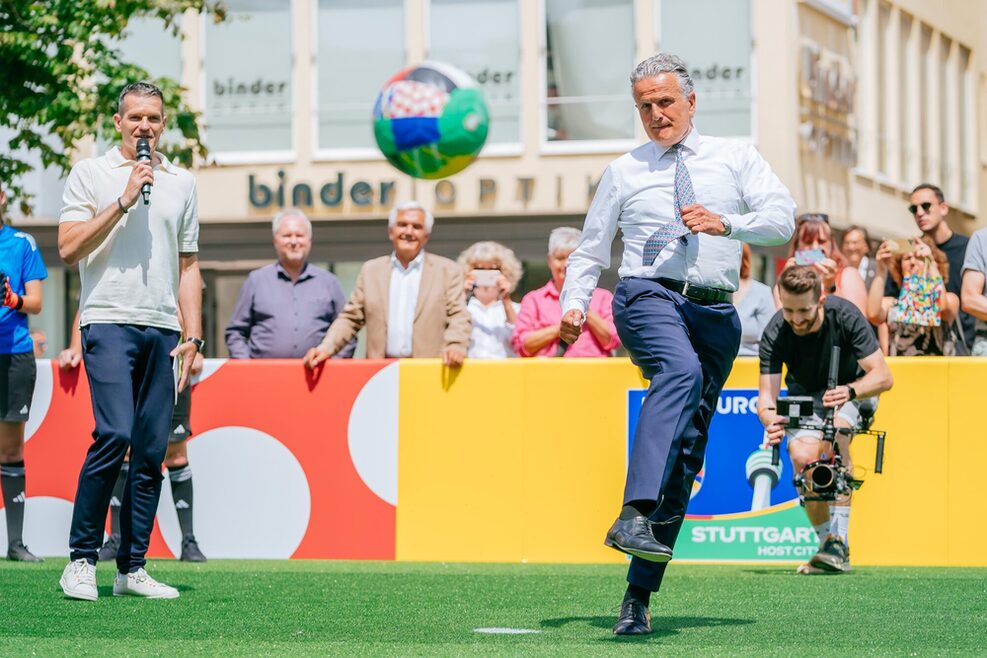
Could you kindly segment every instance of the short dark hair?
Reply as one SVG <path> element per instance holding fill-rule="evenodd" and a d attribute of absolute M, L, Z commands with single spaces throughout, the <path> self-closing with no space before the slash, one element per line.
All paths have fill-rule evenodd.
<path fill-rule="evenodd" d="M 911 195 L 921 190 L 929 190 L 934 193 L 939 203 L 944 203 L 945 199 L 944 194 L 941 188 L 931 183 L 921 183 L 912 190 Z"/>
<path fill-rule="evenodd" d="M 144 81 L 127 84 L 121 91 L 118 97 L 118 105 L 117 112 L 122 114 L 124 100 L 127 95 L 134 94 L 141 96 L 153 96 L 158 98 L 161 102 L 163 109 L 164 105 L 163 93 L 159 88 L 151 83 Z"/>
<path fill-rule="evenodd" d="M 789 293 L 795 295 L 800 295 L 808 292 L 812 292 L 815 300 L 819 300 L 822 293 L 822 281 L 816 269 L 812 266 L 793 266 L 784 270 L 778 280 L 779 287 Z"/>

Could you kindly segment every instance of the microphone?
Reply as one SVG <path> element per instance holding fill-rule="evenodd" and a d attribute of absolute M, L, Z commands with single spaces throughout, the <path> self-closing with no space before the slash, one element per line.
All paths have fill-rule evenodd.
<path fill-rule="evenodd" d="M 148 140 L 145 138 L 138 138 L 136 146 L 136 160 L 139 162 L 144 161 L 151 162 L 151 152 Z M 144 183 L 141 189 L 144 205 L 148 205 L 151 188 L 151 183 Z"/>

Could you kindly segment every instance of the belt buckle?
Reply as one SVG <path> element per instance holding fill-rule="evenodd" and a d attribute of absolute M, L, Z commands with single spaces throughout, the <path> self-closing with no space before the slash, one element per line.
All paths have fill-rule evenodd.
<path fill-rule="evenodd" d="M 683 282 L 683 287 L 681 292 L 682 296 L 689 298 L 690 283 L 687 280 Z"/>

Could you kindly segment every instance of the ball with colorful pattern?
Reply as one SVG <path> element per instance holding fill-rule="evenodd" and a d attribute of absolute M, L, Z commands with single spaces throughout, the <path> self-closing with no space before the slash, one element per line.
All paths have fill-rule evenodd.
<path fill-rule="evenodd" d="M 469 75 L 449 65 L 429 61 L 401 70 L 387 81 L 378 96 L 374 108 L 374 134 L 380 150 L 397 169 L 414 177 L 428 179 L 442 179 L 463 170 L 475 160 L 486 140 L 489 127 L 489 112 L 481 91 Z"/>

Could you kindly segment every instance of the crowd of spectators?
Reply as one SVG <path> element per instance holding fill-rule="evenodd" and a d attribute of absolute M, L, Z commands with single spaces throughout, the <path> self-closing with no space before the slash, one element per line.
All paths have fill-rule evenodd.
<path fill-rule="evenodd" d="M 608 357 L 619 353 L 620 343 L 613 321 L 611 290 L 595 289 L 582 336 L 571 346 L 560 340 L 560 294 L 565 278 L 567 258 L 581 241 L 579 228 L 556 227 L 549 236 L 546 257 L 551 279 L 517 300 L 513 297 L 524 275 L 522 262 L 507 245 L 483 240 L 466 247 L 455 262 L 424 252 L 435 220 L 421 204 L 409 202 L 394 208 L 387 223 L 393 254 L 367 262 L 348 301 L 336 276 L 309 263 L 313 226 L 301 210 L 289 209 L 274 217 L 272 229 L 276 262 L 249 273 L 224 336 L 231 358 L 302 358 L 312 367 L 325 358 L 349 358 L 354 355 L 358 330 L 367 327 L 370 357 L 434 356 L 456 366 L 463 358 L 494 359 L 517 357 Z M 924 183 L 915 188 L 906 207 L 913 221 L 899 233 L 915 232 L 914 237 L 875 241 L 864 227 L 853 225 L 839 234 L 822 211 L 800 214 L 782 271 L 793 265 L 813 265 L 822 277 L 825 293 L 851 301 L 871 321 L 885 355 L 987 356 L 987 297 L 984 290 L 987 267 L 987 228 L 975 233 L 972 239 L 952 231 L 945 220 L 950 209 L 939 187 Z M 744 243 L 738 288 L 732 299 L 739 312 L 743 333 L 739 356 L 757 356 L 760 333 L 780 307 L 777 290 L 752 277 L 751 248 Z M 42 331 L 34 329 L 35 355 L 42 358 L 48 345 Z"/>
<path fill-rule="evenodd" d="M 353 295 L 344 305 L 341 289 L 333 275 L 306 263 L 311 246 L 311 224 L 299 210 L 286 211 L 274 219 L 273 232 L 278 262 L 250 274 L 225 335 L 232 358 L 303 357 L 313 367 L 324 358 L 353 356 L 356 332 L 367 326 L 370 357 L 441 356 L 453 365 L 461 362 L 460 355 L 477 360 L 522 357 L 604 357 L 616 355 L 620 347 L 611 309 L 613 293 L 600 287 L 594 291 L 582 335 L 571 346 L 560 339 L 561 308 L 558 300 L 565 279 L 567 259 L 580 242 L 581 230 L 570 227 L 555 228 L 549 236 L 546 257 L 551 279 L 517 301 L 512 297 L 523 277 L 523 265 L 510 247 L 491 241 L 476 242 L 462 252 L 455 263 L 424 252 L 435 221 L 427 210 L 413 201 L 396 207 L 388 222 L 394 253 L 365 264 Z M 913 218 L 899 233 L 915 237 L 875 241 L 862 226 L 850 226 L 839 235 L 824 212 L 801 213 L 783 268 L 810 264 L 821 276 L 825 294 L 849 300 L 871 321 L 885 355 L 987 355 L 987 298 L 984 294 L 987 265 L 987 228 L 976 233 L 968 251 L 968 238 L 952 231 L 946 222 L 949 207 L 939 187 L 925 183 L 915 188 L 905 209 Z M 744 243 L 738 288 L 732 299 L 739 312 L 743 333 L 739 356 L 756 356 L 762 330 L 780 307 L 778 291 L 752 277 L 751 249 Z M 286 345 L 275 352 L 257 347 L 274 338 Z M 417 220 L 419 232 L 407 228 L 407 216 Z M 264 280 L 274 296 L 264 303 Z M 442 267 L 434 271 L 425 265 L 434 261 Z"/>

